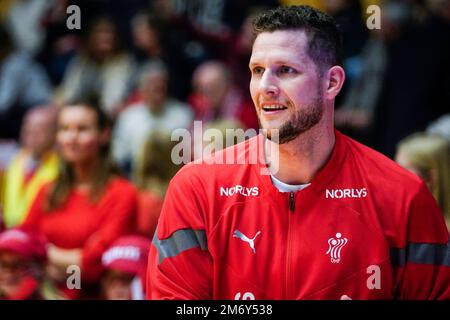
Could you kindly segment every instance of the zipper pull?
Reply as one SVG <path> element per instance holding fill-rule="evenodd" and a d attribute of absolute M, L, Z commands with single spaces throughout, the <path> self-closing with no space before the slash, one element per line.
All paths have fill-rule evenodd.
<path fill-rule="evenodd" d="M 294 192 L 290 192 L 289 201 L 289 208 L 292 213 L 294 212 L 295 208 Z"/>

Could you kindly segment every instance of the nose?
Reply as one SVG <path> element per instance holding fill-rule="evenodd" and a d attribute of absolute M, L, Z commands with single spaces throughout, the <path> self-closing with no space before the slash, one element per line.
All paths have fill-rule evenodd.
<path fill-rule="evenodd" d="M 263 74 L 260 81 L 260 90 L 263 95 L 267 97 L 273 97 L 278 95 L 279 91 L 279 89 L 277 81 L 275 76 L 271 70 L 270 69 L 266 69 Z"/>
<path fill-rule="evenodd" d="M 77 130 L 71 129 L 67 129 L 60 132 L 59 131 L 58 137 L 58 141 L 65 143 L 72 144 L 77 140 L 78 133 Z"/>

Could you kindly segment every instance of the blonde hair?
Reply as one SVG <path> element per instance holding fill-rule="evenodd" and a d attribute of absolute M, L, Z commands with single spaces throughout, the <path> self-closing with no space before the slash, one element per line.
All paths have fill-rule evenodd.
<path fill-rule="evenodd" d="M 407 157 L 411 164 L 418 168 L 425 177 L 429 177 L 433 170 L 435 173 L 434 180 L 429 186 L 433 195 L 437 201 L 447 219 L 450 219 L 450 146 L 447 140 L 437 135 L 428 135 L 424 133 L 416 133 L 407 137 L 400 142 L 398 146 L 398 151 L 403 153 Z"/>
<path fill-rule="evenodd" d="M 171 159 L 171 154 L 173 147 L 179 142 L 175 141 L 171 141 L 170 135 L 156 131 L 148 136 L 136 158 L 135 167 L 133 174 L 133 179 L 137 187 L 143 191 L 145 190 L 152 191 L 161 196 L 164 196 L 169 183 L 171 179 L 181 167 L 181 165 L 175 165 Z"/>

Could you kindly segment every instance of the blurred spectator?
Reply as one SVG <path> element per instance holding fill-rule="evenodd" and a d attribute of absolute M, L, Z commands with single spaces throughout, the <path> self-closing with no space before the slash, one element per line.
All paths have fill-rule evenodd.
<path fill-rule="evenodd" d="M 199 66 L 196 70 L 193 76 L 193 87 L 194 91 L 191 95 L 189 101 L 195 111 L 195 119 L 205 122 L 205 123 L 222 119 L 229 119 L 239 121 L 244 128 L 258 128 L 258 123 L 252 100 L 245 99 L 239 89 L 233 86 L 230 73 L 226 66 L 222 63 L 218 61 L 207 61 Z"/>
<path fill-rule="evenodd" d="M 162 61 L 166 66 L 170 75 L 176 75 L 169 78 L 169 94 L 178 99 L 185 100 L 188 93 L 191 70 L 188 63 L 182 54 L 175 48 L 174 48 L 168 35 L 169 31 L 165 23 L 154 15 L 146 12 L 140 12 L 134 16 L 131 23 L 132 31 L 132 37 L 135 55 L 138 65 L 134 83 L 139 81 L 143 67 L 150 62 Z M 137 90 L 134 94 L 136 97 L 132 96 L 130 103 L 137 102 L 137 98 L 142 98 L 137 94 L 141 91 Z"/>
<path fill-rule="evenodd" d="M 184 42 L 178 44 L 177 57 L 186 57 L 183 61 L 183 65 L 192 65 L 192 71 L 201 63 L 208 60 L 219 60 L 224 62 L 231 70 L 232 81 L 237 88 L 247 87 L 250 79 L 250 73 L 248 69 L 248 64 L 251 53 L 254 37 L 251 21 L 256 14 L 263 9 L 261 6 L 255 7 L 249 5 L 255 1 L 249 1 L 226 1 L 224 11 L 226 12 L 233 9 L 232 13 L 233 19 L 230 14 L 229 17 L 234 23 L 239 23 L 232 28 L 226 28 L 221 32 L 215 32 L 213 29 L 203 28 L 197 23 L 190 19 L 188 15 L 182 14 L 166 3 L 162 12 L 166 11 L 165 21 L 172 29 L 177 31 L 177 39 L 179 43 L 179 33 L 184 35 Z M 248 90 L 244 90 L 242 93 L 246 98 L 251 99 Z M 268 4 L 274 1 L 264 1 L 258 5 Z"/>
<path fill-rule="evenodd" d="M 430 124 L 427 128 L 426 132 L 429 134 L 437 135 L 441 136 L 446 139 L 450 144 L 450 114 L 446 114 Z"/>
<path fill-rule="evenodd" d="M 430 122 L 447 112 L 450 104 L 450 96 L 448 88 L 450 87 L 450 41 L 450 27 L 448 17 L 444 15 L 435 20 L 430 14 L 423 22 L 413 20 L 415 10 L 410 3 L 399 1 L 391 1 L 387 3 L 394 8 L 393 12 L 397 17 L 394 24 L 383 21 L 381 31 L 384 36 L 387 49 L 387 61 L 386 70 L 376 108 L 374 120 L 374 147 L 389 157 L 393 157 L 397 143 L 405 137 L 414 132 L 423 131 Z M 445 1 L 447 9 L 442 11 L 447 12 L 450 5 L 450 1 Z"/>
<path fill-rule="evenodd" d="M 101 279 L 102 297 L 107 300 L 144 300 L 145 294 L 146 273 L 148 258 L 148 254 L 151 242 L 148 238 L 132 235 L 124 236 L 115 241 L 102 256 L 102 261 L 105 271 Z"/>
<path fill-rule="evenodd" d="M 342 63 L 346 73 L 346 77 L 344 85 L 336 100 L 336 104 L 340 105 L 344 96 L 355 77 L 361 72 L 361 59 L 360 54 L 368 38 L 369 33 L 366 25 L 363 20 L 361 2 L 360 0 L 324 0 L 325 11 L 332 15 L 338 25 L 342 35 Z"/>
<path fill-rule="evenodd" d="M 48 9 L 55 4 L 56 0 L 16 0 L 11 6 L 6 19 L 6 23 L 11 34 L 14 44 L 19 50 L 27 52 L 31 55 L 35 55 L 41 48 L 45 37 L 45 30 L 41 23 Z"/>
<path fill-rule="evenodd" d="M 134 71 L 134 63 L 132 57 L 121 48 L 119 35 L 114 21 L 107 17 L 99 17 L 92 23 L 84 40 L 83 47 L 78 55 L 73 58 L 67 69 L 61 86 L 58 90 L 57 101 L 60 104 L 72 103 L 80 100 L 84 100 L 91 96 L 96 95 L 100 97 L 100 105 L 105 112 L 114 117 L 120 112 L 127 94 L 129 90 L 131 77 Z"/>
<path fill-rule="evenodd" d="M 35 59 L 44 66 L 54 86 L 59 85 L 63 79 L 64 73 L 68 65 L 79 49 L 80 45 L 81 32 L 87 23 L 88 19 L 88 10 L 83 10 L 86 8 L 80 8 L 82 13 L 81 30 L 75 29 L 68 29 L 67 22 L 69 16 L 66 11 L 72 2 L 76 2 L 78 6 L 80 1 L 64 0 L 53 0 L 54 3 L 43 18 L 41 23 L 45 30 L 45 37 L 42 47 Z"/>
<path fill-rule="evenodd" d="M 152 0 L 152 11 L 164 24 L 164 40 L 170 51 L 175 53 L 179 63 L 177 67 L 181 72 L 185 84 L 184 76 L 191 76 L 196 67 L 201 63 L 208 60 L 221 60 L 233 67 L 233 77 L 237 64 L 242 59 L 236 55 L 240 54 L 239 41 L 242 24 L 253 6 L 277 6 L 277 0 L 220 0 L 180 1 Z M 244 71 L 248 74 L 248 58 L 242 69 L 238 69 L 235 79 L 239 81 L 238 88 L 242 83 L 241 75 Z M 188 94 L 178 97 L 185 100 Z M 245 52 L 243 59 L 247 58 Z M 248 82 L 243 85 L 248 86 Z M 190 89 L 187 84 L 186 89 Z M 246 95 L 248 90 L 244 90 Z"/>
<path fill-rule="evenodd" d="M 173 0 L 169 1 L 161 0 L 155 0 L 154 6 L 168 14 L 179 16 L 184 16 L 197 27 L 211 32 L 220 33 L 225 31 L 228 29 L 226 25 L 223 21 L 223 13 L 225 5 L 225 0 L 201 0 L 193 1 Z"/>
<path fill-rule="evenodd" d="M 360 0 L 324 0 L 325 10 L 334 17 L 342 33 L 343 41 L 343 59 L 356 56 L 360 53 L 368 37 L 368 30 L 365 23 L 362 18 L 362 9 Z"/>
<path fill-rule="evenodd" d="M 159 131 L 170 135 L 174 129 L 181 128 L 188 128 L 191 124 L 193 116 L 189 106 L 168 96 L 168 87 L 169 75 L 165 66 L 160 62 L 153 62 L 144 67 L 140 82 L 140 89 L 145 101 L 130 106 L 121 113 L 116 123 L 113 139 L 113 151 L 114 159 L 118 162 L 125 172 L 130 173 L 134 166 L 133 162 L 148 135 L 155 131 Z"/>
<path fill-rule="evenodd" d="M 178 142 L 171 141 L 171 134 L 155 131 L 148 136 L 139 151 L 138 156 L 133 174 L 133 179 L 136 185 L 140 190 L 137 228 L 139 233 L 152 239 L 157 224 L 166 191 L 169 183 L 172 178 L 180 168 L 180 165 L 175 165 L 171 158 L 172 149 Z"/>
<path fill-rule="evenodd" d="M 242 126 L 238 121 L 227 119 L 221 119 L 216 121 L 210 122 L 203 128 L 204 132 L 203 136 L 195 136 L 196 140 L 193 143 L 193 160 L 197 160 L 201 157 L 209 156 L 215 152 L 226 148 L 238 143 L 243 142 L 246 137 L 241 138 L 236 130 L 240 129 L 244 132 L 241 128 Z"/>
<path fill-rule="evenodd" d="M 336 127 L 359 141 L 371 145 L 370 136 L 373 124 L 374 114 L 377 102 L 382 88 L 387 62 L 387 50 L 384 38 L 385 37 L 384 30 L 388 29 L 387 25 L 393 22 L 396 18 L 390 6 L 386 5 L 383 9 L 382 25 L 387 26 L 380 31 L 374 30 L 364 47 L 359 58 L 361 66 L 360 71 L 353 79 L 343 97 L 342 101 L 342 105 L 335 109 L 335 123 Z"/>
<path fill-rule="evenodd" d="M 372 37 L 367 43 L 361 55 L 361 72 L 354 80 L 351 84 L 343 99 L 342 106 L 336 109 L 335 114 L 335 123 L 337 127 L 345 133 L 362 142 L 370 144 L 369 137 L 370 131 L 373 124 L 373 120 L 375 108 L 380 92 L 384 75 L 386 63 L 386 56 L 385 47 L 382 41 L 376 37 Z"/>
<path fill-rule="evenodd" d="M 49 285 L 44 283 L 44 275 L 46 256 L 46 243 L 44 238 L 36 233 L 17 229 L 11 229 L 0 233 L 0 300 L 25 300 L 29 299 L 38 300 L 44 299 L 49 297 Z"/>
<path fill-rule="evenodd" d="M 20 125 L 26 109 L 36 105 L 49 103 L 51 99 L 52 91 L 48 78 L 43 69 L 35 63 L 27 53 L 16 51 L 7 30 L 0 24 L 0 138 L 18 138 Z"/>
<path fill-rule="evenodd" d="M 439 136 L 428 135 L 424 133 L 415 133 L 400 141 L 395 158 L 396 162 L 405 168 L 419 176 L 425 182 L 435 198 L 446 218 L 448 228 L 450 231 L 450 145 L 448 141 Z"/>
<path fill-rule="evenodd" d="M 162 36 L 161 31 L 161 26 L 156 19 L 146 12 L 140 12 L 134 16 L 131 22 L 133 43 L 136 50 L 136 57 L 138 62 L 143 63 L 147 62 L 149 60 L 161 60 L 163 57 L 163 53 L 164 49 L 161 41 Z"/>
<path fill-rule="evenodd" d="M 84 104 L 66 105 L 60 110 L 56 142 L 59 149 L 62 163 L 56 181 L 41 188 L 22 227 L 38 230 L 43 233 L 50 243 L 47 250 L 49 264 L 47 269 L 49 278 L 59 284 L 60 291 L 66 288 L 67 267 L 73 265 L 79 266 L 81 270 L 81 281 L 84 295 L 92 294 L 98 279 L 102 270 L 101 257 L 106 248 L 118 237 L 135 231 L 135 215 L 137 203 L 136 189 L 124 179 L 119 177 L 108 159 L 109 147 L 109 124 L 106 116 L 98 106 Z M 80 294 L 79 290 L 70 290 L 72 297 Z"/>
<path fill-rule="evenodd" d="M 31 109 L 25 116 L 21 131 L 21 148 L 10 164 L 5 176 L 3 183 L 4 187 L 4 196 L 2 197 L 3 211 L 3 220 L 6 227 L 10 228 L 22 223 L 25 219 L 26 215 L 40 188 L 45 184 L 54 180 L 58 171 L 58 159 L 56 154 L 53 149 L 56 130 L 56 126 L 57 110 L 50 106 L 44 106 Z"/>
<path fill-rule="evenodd" d="M 242 25 L 244 21 L 255 7 L 274 8 L 280 5 L 282 1 L 278 0 L 225 0 L 224 3 L 224 7 L 222 17 L 223 22 L 235 33 L 242 29 Z"/>
<path fill-rule="evenodd" d="M 235 86 L 239 88 L 246 88 L 250 82 L 250 73 L 248 68 L 254 40 L 255 36 L 253 31 L 252 20 L 254 19 L 261 9 L 259 8 L 252 8 L 250 14 L 245 19 L 233 42 L 229 44 L 231 50 L 225 61 L 230 68 Z M 249 90 L 244 90 L 243 94 L 248 98 L 251 99 Z"/>

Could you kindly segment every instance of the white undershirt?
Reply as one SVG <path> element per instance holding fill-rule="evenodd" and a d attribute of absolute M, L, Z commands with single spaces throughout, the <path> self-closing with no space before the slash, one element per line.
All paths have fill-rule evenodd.
<path fill-rule="evenodd" d="M 305 184 L 293 185 L 287 184 L 274 177 L 272 174 L 271 177 L 272 182 L 277 189 L 281 192 L 294 192 L 299 191 L 309 186 L 311 184 L 309 183 Z"/>

